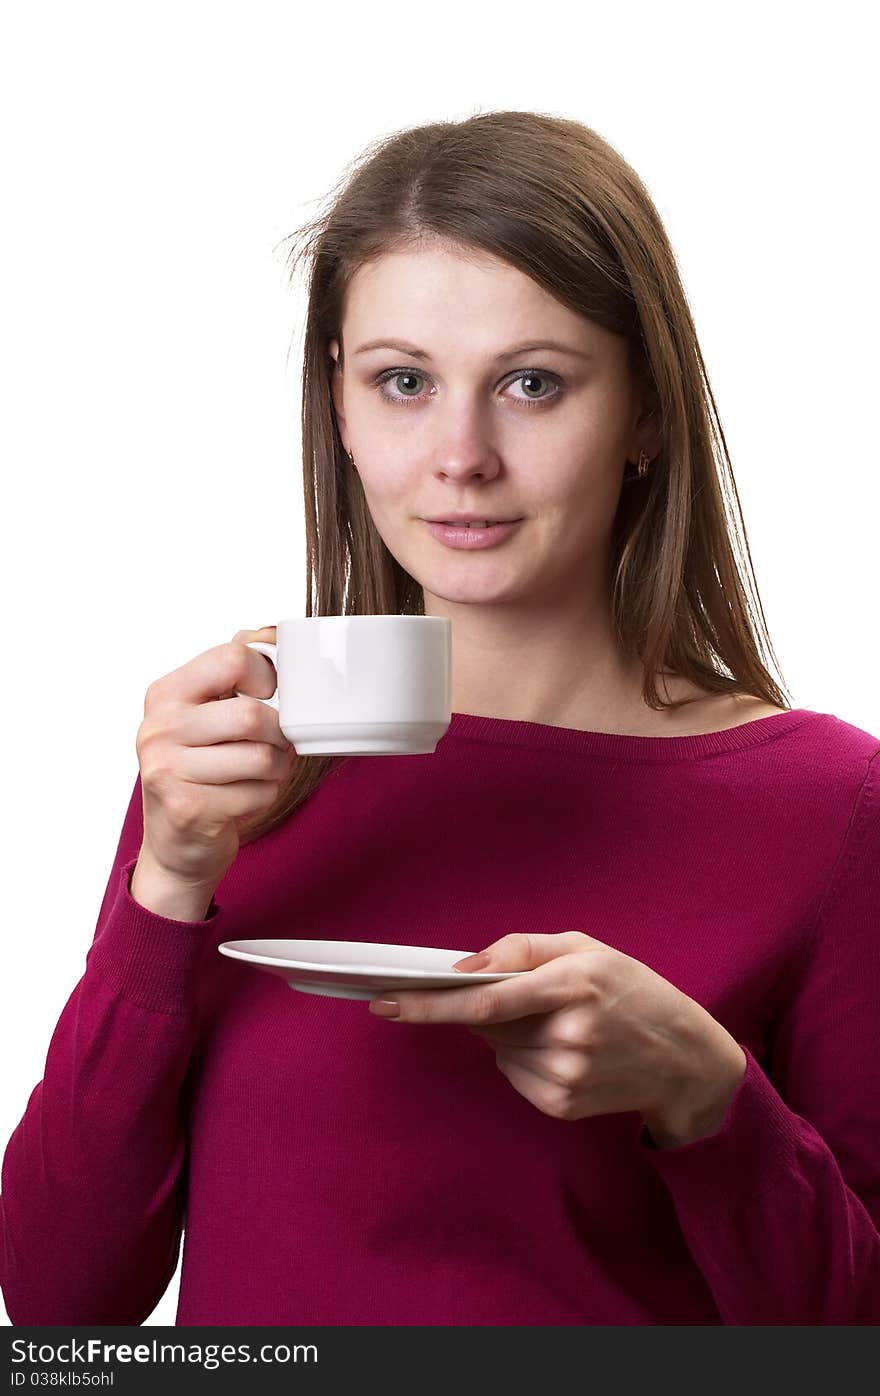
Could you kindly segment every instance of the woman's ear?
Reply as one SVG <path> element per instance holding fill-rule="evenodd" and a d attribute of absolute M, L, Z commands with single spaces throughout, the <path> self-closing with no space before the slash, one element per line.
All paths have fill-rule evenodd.
<path fill-rule="evenodd" d="M 627 458 L 635 461 L 639 459 L 640 451 L 644 450 L 652 461 L 661 451 L 663 442 L 660 401 L 653 383 L 642 380 L 638 399 L 637 416 Z"/>
<path fill-rule="evenodd" d="M 658 414 L 652 412 L 643 420 L 638 445 L 630 458 L 638 461 L 641 450 L 645 452 L 652 463 L 662 450 L 663 440 L 662 433 L 657 418 Z"/>
<path fill-rule="evenodd" d="M 345 420 L 343 406 L 343 369 L 339 362 L 339 345 L 337 339 L 332 339 L 327 347 L 332 361 L 331 376 L 331 393 L 339 431 L 345 450 L 349 449 L 345 441 Z"/>

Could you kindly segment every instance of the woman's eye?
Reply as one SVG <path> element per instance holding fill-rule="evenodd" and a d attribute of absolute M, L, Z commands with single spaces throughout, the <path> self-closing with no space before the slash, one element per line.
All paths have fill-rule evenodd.
<path fill-rule="evenodd" d="M 406 385 L 401 389 L 404 399 L 417 395 L 409 391 L 415 379 L 416 383 L 422 379 L 422 375 L 411 371 L 389 370 L 379 376 L 376 382 L 380 387 L 381 395 L 390 401 L 401 400 L 396 395 L 388 392 L 381 385 L 390 383 L 392 379 L 396 380 L 396 386 Z"/>
<path fill-rule="evenodd" d="M 379 375 L 374 381 L 382 397 L 388 402 L 405 404 L 421 400 L 423 395 L 418 388 L 418 384 L 424 381 L 427 376 L 413 370 L 390 369 Z M 555 375 L 533 370 L 521 371 L 509 380 L 509 387 L 516 383 L 522 383 L 526 396 L 513 398 L 519 403 L 528 407 L 541 405 L 559 396 L 563 390 L 561 380 Z M 385 385 L 393 381 L 398 391 L 394 393 L 388 391 Z M 554 391 L 550 392 L 541 390 L 541 384 L 549 385 Z"/>

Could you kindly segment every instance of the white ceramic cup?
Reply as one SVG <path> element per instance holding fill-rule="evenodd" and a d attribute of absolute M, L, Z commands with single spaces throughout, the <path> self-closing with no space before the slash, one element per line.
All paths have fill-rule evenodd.
<path fill-rule="evenodd" d="M 277 671 L 277 689 L 271 698 L 259 699 L 279 711 L 279 726 L 298 754 L 396 755 L 432 753 L 451 722 L 451 621 L 444 617 L 384 614 L 295 618 L 278 621 L 275 643 L 247 642 L 248 646 L 269 658 Z"/>

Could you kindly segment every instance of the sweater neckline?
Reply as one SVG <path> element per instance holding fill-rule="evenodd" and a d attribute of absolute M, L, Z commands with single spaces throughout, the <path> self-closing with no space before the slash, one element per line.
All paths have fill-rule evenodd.
<path fill-rule="evenodd" d="M 648 736 L 600 732 L 528 721 L 453 712 L 447 732 L 442 740 L 484 742 L 591 755 L 622 761 L 644 762 L 694 759 L 742 749 L 786 735 L 822 714 L 806 708 L 791 708 L 783 712 L 753 719 L 732 727 L 699 734 L 672 736 Z"/>

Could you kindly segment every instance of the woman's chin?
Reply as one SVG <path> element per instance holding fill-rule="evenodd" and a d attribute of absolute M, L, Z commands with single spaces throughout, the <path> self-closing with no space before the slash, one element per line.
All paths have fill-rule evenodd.
<path fill-rule="evenodd" d="M 449 603 L 478 605 L 508 602 L 524 594 L 522 588 L 517 586 L 511 578 L 478 578 L 455 577 L 446 575 L 430 575 L 419 579 L 424 593 Z"/>

